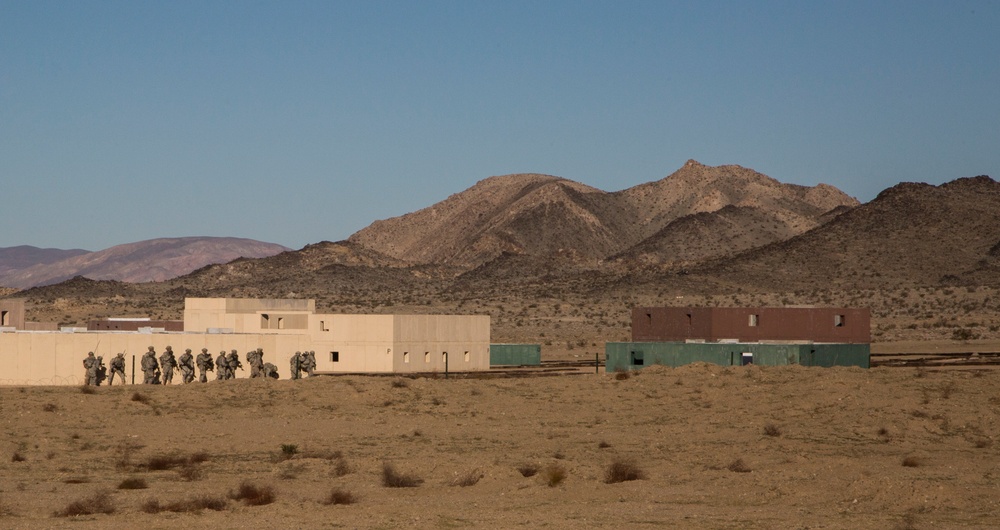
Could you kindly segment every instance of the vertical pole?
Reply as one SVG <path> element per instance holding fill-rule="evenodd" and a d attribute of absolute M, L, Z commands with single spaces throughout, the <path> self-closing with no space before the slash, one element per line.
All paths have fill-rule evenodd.
<path fill-rule="evenodd" d="M 132 361 L 131 380 L 131 384 L 134 385 L 135 383 L 135 357 L 136 356 L 132 355 Z"/>
<path fill-rule="evenodd" d="M 599 374 L 599 352 L 595 352 L 595 374 Z"/>
<path fill-rule="evenodd" d="M 447 380 L 449 376 L 448 369 L 449 356 L 448 352 L 445 352 L 445 377 Z"/>

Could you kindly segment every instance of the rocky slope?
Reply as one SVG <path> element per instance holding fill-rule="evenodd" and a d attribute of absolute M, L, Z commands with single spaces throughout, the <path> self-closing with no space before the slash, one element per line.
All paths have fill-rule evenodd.
<path fill-rule="evenodd" d="M 437 204 L 403 216 L 377 222 L 351 236 L 349 241 L 396 258 L 416 263 L 433 263 L 475 267 L 506 253 L 546 256 L 556 253 L 569 253 L 581 260 L 594 262 L 616 255 L 624 257 L 635 255 L 656 261 L 670 260 L 670 252 L 653 242 L 630 254 L 629 249 L 660 233 L 677 219 L 694 214 L 716 212 L 732 205 L 754 213 L 746 218 L 741 230 L 749 235 L 740 247 L 798 234 L 819 225 L 831 209 L 856 206 L 858 201 L 829 186 L 806 187 L 782 183 L 741 166 L 708 167 L 692 160 L 678 171 L 662 180 L 611 193 L 558 177 L 530 174 L 491 177 Z M 699 260 L 733 251 L 726 237 L 692 224 L 681 224 L 670 228 L 676 238 L 701 238 L 701 252 L 688 252 L 687 259 Z"/>

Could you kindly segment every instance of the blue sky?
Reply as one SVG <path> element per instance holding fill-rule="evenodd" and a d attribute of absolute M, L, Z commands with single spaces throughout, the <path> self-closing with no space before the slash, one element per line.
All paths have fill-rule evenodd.
<path fill-rule="evenodd" d="M 377 220 L 424 208 L 489 176 L 523 172 L 552 173 L 611 192 L 663 178 L 692 158 L 709 165 L 740 164 L 789 183 L 829 183 L 865 202 L 901 180 L 937 183 L 984 173 L 1000 179 L 1000 3 L 991 1 L 758 1 L 506 1 L 122 2 L 0 0 L 0 247 L 19 245 L 97 250 L 142 239 L 198 235 L 244 237 L 298 247 L 324 240 L 339 240 Z"/>

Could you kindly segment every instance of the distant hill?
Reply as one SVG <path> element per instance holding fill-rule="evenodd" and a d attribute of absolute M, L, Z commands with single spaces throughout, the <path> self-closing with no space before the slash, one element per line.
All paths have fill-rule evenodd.
<path fill-rule="evenodd" d="M 770 288 L 843 288 L 856 289 L 913 285 L 962 284 L 1000 284 L 997 266 L 1000 261 L 1000 184 L 986 176 L 958 179 L 938 186 L 916 183 L 901 183 L 882 192 L 872 201 L 840 215 L 825 225 L 788 240 L 748 251 L 732 259 L 722 260 L 702 268 L 697 272 L 710 276 L 723 278 L 732 283 Z"/>
<path fill-rule="evenodd" d="M 48 248 L 40 248 L 32 246 L 23 245 L 19 246 L 0 248 L 0 276 L 35 265 L 55 263 L 62 260 L 87 253 L 91 251 L 79 249 L 68 250 Z"/>
<path fill-rule="evenodd" d="M 351 236 L 349 241 L 398 259 L 416 263 L 436 263 L 474 268 L 505 253 L 544 256 L 560 253 L 593 263 L 611 257 L 658 261 L 673 260 L 670 239 L 700 238 L 700 249 L 688 251 L 686 259 L 705 259 L 805 232 L 824 221 L 823 215 L 837 208 L 854 208 L 859 202 L 829 185 L 808 187 L 781 183 L 755 171 L 737 166 L 708 167 L 692 160 L 679 170 L 659 181 L 611 193 L 562 178 L 532 173 L 492 177 L 427 208 L 395 218 L 378 221 Z M 699 228 L 695 220 L 673 226 L 665 233 L 667 227 L 682 217 L 721 211 L 729 205 L 738 209 L 720 213 L 717 222 L 742 223 L 727 235 Z M 629 253 L 630 248 L 645 242 L 644 247 Z M 664 240 L 662 244 L 647 240 L 653 236 Z M 732 247 L 732 238 L 737 237 L 741 242 Z"/>
<path fill-rule="evenodd" d="M 19 268 L 12 266 L 0 275 L 0 286 L 22 288 L 58 283 L 80 275 L 95 280 L 114 280 L 135 283 L 161 281 L 183 275 L 212 263 L 223 263 L 242 257 L 258 258 L 270 256 L 290 250 L 283 246 L 246 239 L 217 237 L 184 237 L 156 239 L 120 245 L 96 252 L 78 251 L 54 251 L 37 255 L 50 259 L 26 266 L 30 252 L 20 251 L 21 260 Z M 68 254 L 60 259 L 54 259 L 60 252 Z M 16 263 L 12 260 L 5 263 Z"/>

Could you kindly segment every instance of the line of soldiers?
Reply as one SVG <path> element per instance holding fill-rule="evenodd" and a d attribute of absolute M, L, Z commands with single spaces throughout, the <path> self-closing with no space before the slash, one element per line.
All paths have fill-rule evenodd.
<path fill-rule="evenodd" d="M 236 349 L 227 354 L 224 350 L 214 361 L 206 348 L 195 358 L 189 348 L 179 358 L 175 358 L 172 347 L 168 345 L 157 361 L 154 347 L 150 346 L 141 358 L 140 367 L 143 373 L 143 384 L 172 384 L 174 368 L 181 370 L 181 379 L 184 384 L 194 382 L 196 366 L 199 372 L 199 381 L 203 383 L 208 381 L 207 372 L 215 371 L 217 380 L 235 379 L 235 369 L 244 370 Z M 113 384 L 114 376 L 118 374 L 125 385 L 125 367 L 124 352 L 119 352 L 111 362 L 111 373 L 109 378 L 101 356 L 96 356 L 90 351 L 82 363 L 85 369 L 85 386 L 99 386 L 106 378 L 109 385 Z M 275 364 L 263 362 L 263 350 L 259 348 L 246 353 L 246 359 L 250 367 L 250 378 L 266 378 L 277 379 L 279 376 Z M 311 361 L 300 360 L 309 358 L 297 351 L 293 358 L 293 366 L 300 366 L 312 376 L 315 368 L 315 357 L 312 351 Z M 298 371 L 293 379 L 300 378 Z"/>

